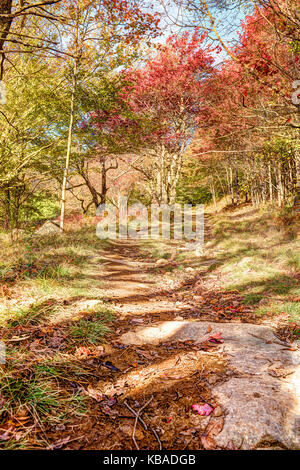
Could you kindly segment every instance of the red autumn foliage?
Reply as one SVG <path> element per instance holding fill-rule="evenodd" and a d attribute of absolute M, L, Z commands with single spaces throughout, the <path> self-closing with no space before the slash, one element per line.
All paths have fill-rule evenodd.
<path fill-rule="evenodd" d="M 91 113 L 94 124 L 100 132 L 113 133 L 120 139 L 130 145 L 130 141 L 141 146 L 154 147 L 162 143 L 172 150 L 186 147 L 192 136 L 196 126 L 196 119 L 204 106 L 203 97 L 203 80 L 213 72 L 212 46 L 206 45 L 206 34 L 200 34 L 197 29 L 192 36 L 185 32 L 182 36 L 174 35 L 169 37 L 165 45 L 160 47 L 158 54 L 154 57 L 141 69 L 131 70 L 123 75 L 126 85 L 119 96 L 120 102 L 110 112 L 99 110 Z"/>

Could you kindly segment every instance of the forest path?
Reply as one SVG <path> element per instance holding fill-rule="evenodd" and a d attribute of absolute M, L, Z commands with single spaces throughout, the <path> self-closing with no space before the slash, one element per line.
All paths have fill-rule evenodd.
<path fill-rule="evenodd" d="M 88 394 L 97 401 L 96 412 L 80 428 L 80 434 L 86 437 L 73 448 L 94 449 L 202 449 L 299 448 L 299 397 L 296 390 L 299 377 L 299 351 L 290 344 L 279 341 L 270 327 L 237 321 L 220 321 L 212 311 L 201 313 L 193 301 L 193 279 L 167 285 L 160 283 L 161 273 L 157 263 L 141 256 L 140 247 L 136 241 L 122 240 L 111 244 L 103 255 L 99 277 L 103 281 L 106 300 L 113 305 L 116 313 L 115 330 L 110 337 L 109 344 L 105 345 L 100 380 L 88 386 Z"/>

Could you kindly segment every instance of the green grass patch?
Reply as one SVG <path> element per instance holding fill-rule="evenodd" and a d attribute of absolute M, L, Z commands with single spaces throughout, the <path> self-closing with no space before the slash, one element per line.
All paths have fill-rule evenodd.
<path fill-rule="evenodd" d="M 53 305 L 46 302 L 39 303 L 33 304 L 25 308 L 18 308 L 14 310 L 5 310 L 0 313 L 0 326 L 15 327 L 20 326 L 33 325 L 41 323 L 48 316 L 53 312 Z"/>
<path fill-rule="evenodd" d="M 69 420 L 73 417 L 84 415 L 87 409 L 86 405 L 87 397 L 76 392 L 73 392 L 69 385 L 70 382 L 81 378 L 84 373 L 84 369 L 80 365 L 73 362 L 69 363 L 67 357 L 62 356 L 50 359 L 44 359 L 44 361 L 36 363 L 30 361 L 25 350 L 23 352 L 15 348 L 10 348 L 7 352 L 7 362 L 0 370 L 0 395 L 3 401 L 0 416 L 5 416 L 5 413 L 12 417 L 16 416 L 21 410 L 26 412 L 29 418 L 52 425 L 61 422 L 65 422 Z M 63 381 L 64 387 L 60 386 L 62 382 L 58 379 L 65 379 L 69 374 L 69 381 Z"/>
<path fill-rule="evenodd" d="M 259 294 L 251 293 L 249 294 L 247 294 L 243 300 L 243 303 L 246 305 L 254 305 L 258 303 L 262 300 L 263 296 Z"/>
<path fill-rule="evenodd" d="M 112 310 L 107 307 L 103 305 L 101 308 L 99 306 L 87 312 L 91 314 L 87 318 L 83 318 L 78 321 L 70 326 L 69 333 L 71 337 L 77 341 L 87 343 L 93 344 L 97 344 L 103 341 L 110 331 L 110 327 L 108 325 L 109 322 L 113 321 L 114 317 Z"/>
<path fill-rule="evenodd" d="M 300 238 L 290 236 L 290 227 L 278 223 L 278 215 L 276 211 L 258 211 L 250 207 L 235 210 L 230 214 L 219 214 L 211 217 L 209 221 L 213 224 L 212 231 L 214 236 L 207 246 L 205 253 L 217 259 L 217 263 L 211 265 L 207 272 L 218 273 L 222 281 L 222 285 L 225 290 L 236 290 L 242 293 L 244 297 L 243 304 L 251 306 L 256 306 L 258 315 L 264 315 L 268 313 L 272 315 L 279 315 L 285 312 L 290 320 L 299 322 L 299 308 L 297 303 L 292 301 L 294 297 L 300 296 Z M 265 299 L 269 302 L 269 306 L 264 305 L 258 306 L 259 302 Z"/>
<path fill-rule="evenodd" d="M 288 315 L 288 318 L 290 322 L 300 323 L 300 302 L 271 302 L 269 305 L 260 307 L 254 312 L 259 316 L 266 315 L 270 315 L 284 314 Z"/>
<path fill-rule="evenodd" d="M 31 410 L 36 412 L 41 417 L 55 412 L 55 409 L 59 407 L 59 391 L 50 380 L 37 376 L 32 378 L 24 377 L 16 377 L 12 370 L 11 373 L 1 373 L 1 382 L 0 391 L 3 397 L 6 401 L 2 409 L 13 413 L 13 409 L 17 409 L 23 406 L 28 406 Z"/>
<path fill-rule="evenodd" d="M 87 376 L 92 375 L 90 371 L 86 369 L 82 363 L 78 361 L 76 362 L 70 357 L 66 357 L 59 355 L 58 356 L 50 359 L 46 359 L 43 361 L 36 364 L 34 368 L 36 372 L 39 376 L 56 378 L 63 381 L 82 382 L 86 382 Z"/>
<path fill-rule="evenodd" d="M 69 332 L 72 337 L 73 338 L 78 341 L 86 343 L 96 344 L 102 341 L 107 335 L 110 331 L 110 329 L 105 323 L 103 319 L 92 320 L 88 320 L 80 319 L 76 324 L 71 326 Z"/>

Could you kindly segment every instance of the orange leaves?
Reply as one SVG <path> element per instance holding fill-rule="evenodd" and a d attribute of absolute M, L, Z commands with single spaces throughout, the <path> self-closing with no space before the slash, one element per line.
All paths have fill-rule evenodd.
<path fill-rule="evenodd" d="M 81 359 L 85 359 L 89 357 L 98 357 L 103 356 L 105 355 L 105 351 L 103 346 L 98 346 L 90 347 L 90 348 L 83 346 L 81 346 L 76 348 L 75 353 L 76 358 Z"/>

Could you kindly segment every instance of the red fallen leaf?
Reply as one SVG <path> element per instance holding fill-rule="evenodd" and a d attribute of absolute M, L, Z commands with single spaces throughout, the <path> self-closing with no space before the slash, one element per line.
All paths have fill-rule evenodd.
<path fill-rule="evenodd" d="M 209 340 L 211 342 L 219 344 L 217 343 L 223 343 L 222 334 L 221 332 L 217 332 L 216 334 L 210 335 Z"/>
<path fill-rule="evenodd" d="M 203 405 L 198 404 L 194 404 L 192 405 L 192 409 L 198 413 L 199 415 L 204 416 L 209 416 L 212 412 L 215 409 L 207 403 Z"/>
<path fill-rule="evenodd" d="M 212 335 L 210 335 L 210 338 L 217 339 L 222 339 L 222 333 L 220 332 L 218 332 Z"/>
<path fill-rule="evenodd" d="M 167 423 L 170 423 L 173 419 L 173 417 L 167 417 L 166 420 Z"/>

